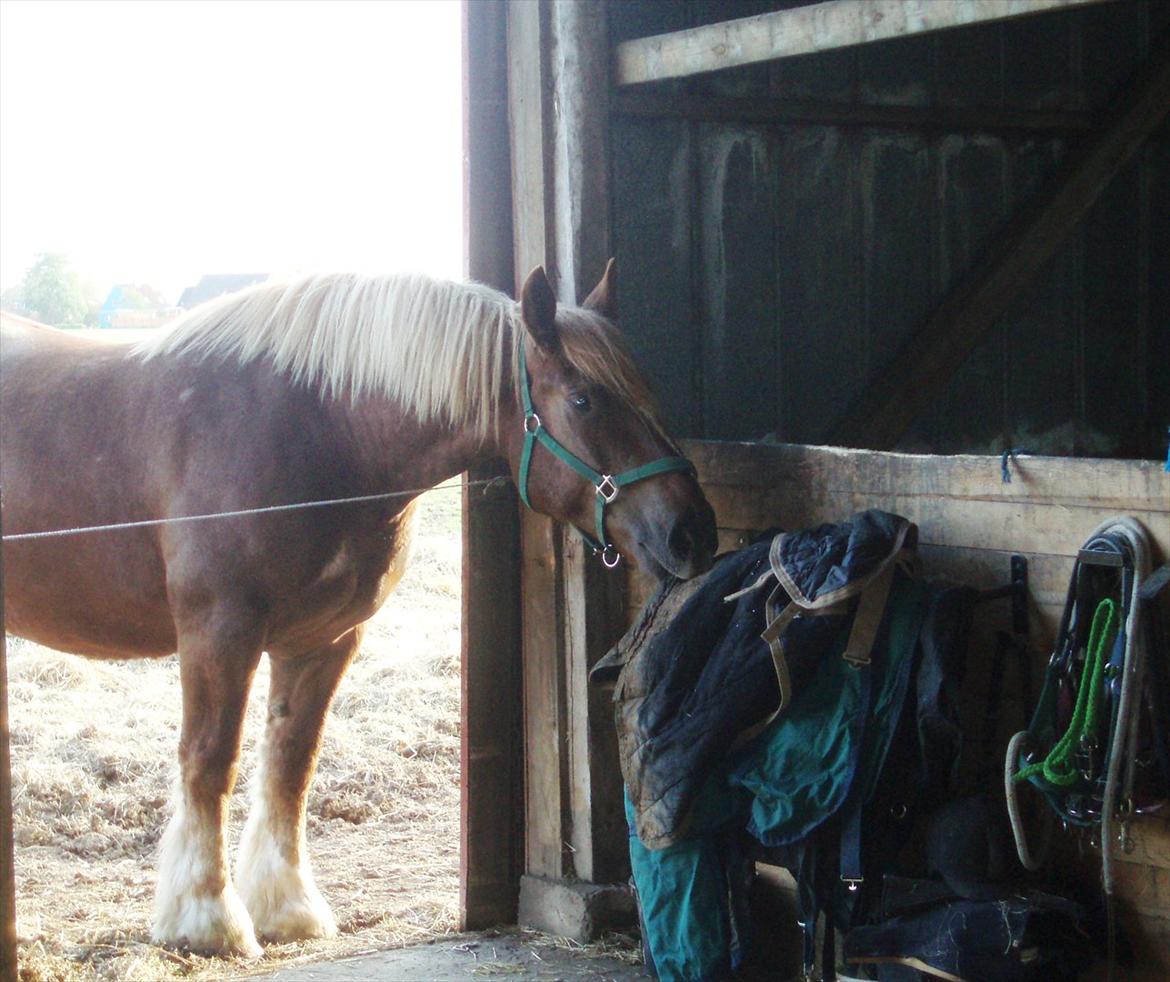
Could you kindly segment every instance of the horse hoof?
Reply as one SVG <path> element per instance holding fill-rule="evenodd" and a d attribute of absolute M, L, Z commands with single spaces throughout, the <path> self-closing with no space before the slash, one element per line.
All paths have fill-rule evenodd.
<path fill-rule="evenodd" d="M 328 905 L 316 888 L 310 885 L 300 884 L 301 889 L 293 893 L 287 893 L 279 901 L 271 896 L 263 898 L 269 902 L 257 904 L 254 900 L 249 906 L 257 936 L 268 942 L 281 944 L 304 940 L 332 938 L 337 934 L 336 922 Z"/>
<path fill-rule="evenodd" d="M 267 942 L 278 944 L 284 944 L 298 941 L 334 938 L 337 933 L 337 928 L 331 914 L 324 920 L 318 912 L 306 909 L 290 911 L 284 911 L 279 918 L 267 924 L 257 926 L 257 934 Z"/>
<path fill-rule="evenodd" d="M 152 930 L 153 943 L 206 955 L 232 956 L 253 959 L 262 957 L 263 952 L 258 942 L 250 917 L 236 894 L 226 892 L 216 897 L 186 897 L 180 902 L 174 902 L 158 912 Z"/>

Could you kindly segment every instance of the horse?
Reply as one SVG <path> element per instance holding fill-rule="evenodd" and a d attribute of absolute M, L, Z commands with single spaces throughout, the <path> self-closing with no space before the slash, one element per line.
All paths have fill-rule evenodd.
<path fill-rule="evenodd" d="M 307 854 L 305 805 L 331 700 L 362 639 L 363 627 L 402 576 L 409 554 L 416 494 L 489 459 L 505 459 L 530 508 L 591 534 L 600 529 L 608 558 L 623 553 L 644 570 L 686 578 L 709 568 L 716 543 L 714 516 L 691 468 L 673 463 L 618 488 L 581 478 L 585 470 L 607 476 L 680 457 L 616 326 L 614 261 L 581 307 L 559 305 L 542 267 L 527 277 L 519 302 L 484 286 L 397 275 L 316 274 L 260 284 L 193 309 L 158 335 L 131 345 L 82 339 L 54 329 L 22 326 L 4 334 L 0 378 L 0 460 L 6 629 L 59 650 L 101 659 L 179 655 L 182 715 L 174 809 L 161 841 L 152 938 L 156 943 L 206 953 L 257 957 L 261 941 L 280 942 L 333 936 L 336 922 L 313 877 Z M 261 653 L 268 653 L 272 677 L 258 773 L 233 878 L 225 854 L 225 816 L 237 773 L 243 713 Z M 255 512 L 265 506 L 357 498 L 339 506 Z M 117 525 L 127 527 L 40 538 L 29 533 Z M 554 443 L 573 461 L 541 450 Z"/>

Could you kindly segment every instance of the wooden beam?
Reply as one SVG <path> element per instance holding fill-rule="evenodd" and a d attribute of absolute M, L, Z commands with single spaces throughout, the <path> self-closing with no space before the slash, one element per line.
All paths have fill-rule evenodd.
<path fill-rule="evenodd" d="M 1110 182 L 1170 112 L 1170 35 L 1162 36 L 1140 77 L 1101 115 L 1107 122 L 1096 136 L 1087 138 L 1045 189 L 988 245 L 983 257 L 875 378 L 830 434 L 829 443 L 889 450 L 919 413 L 924 412 L 1017 296 L 1028 286 L 1064 239 L 1070 234 Z"/>
<path fill-rule="evenodd" d="M 568 764 L 562 618 L 564 605 L 561 583 L 561 533 L 548 518 L 526 510 L 521 515 L 521 591 L 524 754 L 525 764 L 525 873 L 557 880 L 566 874 L 569 819 L 567 781 Z M 559 281 L 554 203 L 553 118 L 551 80 L 550 7 L 542 2 L 508 5 L 507 52 L 512 158 L 512 183 L 516 296 L 527 273 L 543 263 L 554 284 Z"/>
<path fill-rule="evenodd" d="M 683 77 L 725 68 L 1011 18 L 1079 7 L 1104 0 L 903 0 L 833 0 L 625 42 L 616 46 L 614 75 L 618 86 Z"/>
<path fill-rule="evenodd" d="M 556 881 L 571 877 L 593 882 L 626 881 L 628 868 L 615 733 L 609 703 L 588 685 L 588 670 L 625 628 L 624 586 L 586 557 L 577 534 L 529 511 L 522 516 L 522 554 L 526 776 L 526 873 Z M 603 10 L 566 0 L 551 3 L 513 4 L 508 8 L 516 286 L 532 267 L 543 263 L 561 303 L 580 302 L 603 271 L 609 252 L 607 25 Z"/>
<path fill-rule="evenodd" d="M 617 742 L 609 696 L 589 684 L 589 671 L 624 631 L 626 620 L 624 569 L 609 571 L 588 554 L 575 530 L 564 528 L 561 546 L 566 709 L 567 768 L 571 873 L 583 880 L 598 883 L 627 882 L 629 867 Z M 552 83 L 555 94 L 553 200 L 559 273 L 559 299 L 566 303 L 581 303 L 603 273 L 610 254 L 608 23 L 605 6 L 568 1 L 548 4 L 552 37 Z"/>
<path fill-rule="evenodd" d="M 521 734 L 520 617 L 519 523 L 516 496 L 508 481 L 485 489 L 467 488 L 463 491 L 460 910 L 461 930 L 473 930 L 516 921 L 520 877 L 523 872 L 523 743 Z M 465 273 L 469 278 L 509 292 L 514 287 L 506 57 L 506 4 L 501 0 L 480 1 L 463 5 Z M 508 473 L 501 462 L 469 470 L 471 482 Z"/>
<path fill-rule="evenodd" d="M 944 132 L 993 132 L 1025 136 L 1036 134 L 1077 135 L 1093 129 L 1094 118 L 1090 113 L 1055 110 L 1017 110 L 971 107 L 931 107 L 884 105 L 867 105 L 773 98 L 716 96 L 684 93 L 667 93 L 651 89 L 641 88 L 618 91 L 614 96 L 613 107 L 615 114 L 632 117 L 677 119 L 771 125 L 816 125 Z"/>

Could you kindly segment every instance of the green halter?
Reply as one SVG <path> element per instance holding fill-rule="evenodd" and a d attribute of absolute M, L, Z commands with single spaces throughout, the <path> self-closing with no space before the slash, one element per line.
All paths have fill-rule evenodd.
<path fill-rule="evenodd" d="M 547 432 L 533 408 L 523 340 L 519 345 L 519 372 L 522 403 L 524 414 L 523 424 L 525 435 L 519 470 L 519 493 L 525 505 L 531 509 L 527 488 L 533 448 L 537 442 L 591 483 L 596 490 L 595 507 L 596 539 L 582 532 L 582 537 L 595 553 L 600 555 L 605 566 L 612 569 L 618 565 L 621 557 L 614 546 L 608 542 L 605 531 L 605 507 L 614 500 L 622 487 L 659 474 L 671 472 L 695 472 L 691 461 L 681 457 L 665 457 L 614 475 L 602 474 L 577 457 Z"/>

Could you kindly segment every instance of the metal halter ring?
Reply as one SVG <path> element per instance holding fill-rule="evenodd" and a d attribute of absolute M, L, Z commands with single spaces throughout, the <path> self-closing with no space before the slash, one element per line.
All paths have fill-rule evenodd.
<path fill-rule="evenodd" d="M 534 435 L 543 427 L 539 416 L 534 411 L 524 417 L 523 423 L 524 433 Z"/>
<path fill-rule="evenodd" d="M 616 497 L 619 491 L 619 486 L 614 483 L 613 478 L 609 475 L 603 475 L 601 481 L 597 484 L 595 489 L 597 493 L 604 501 L 607 504 L 611 503 Z"/>
<path fill-rule="evenodd" d="M 620 553 L 612 544 L 608 544 L 600 551 L 601 560 L 604 566 L 609 569 L 615 569 L 620 563 L 622 558 Z"/>

